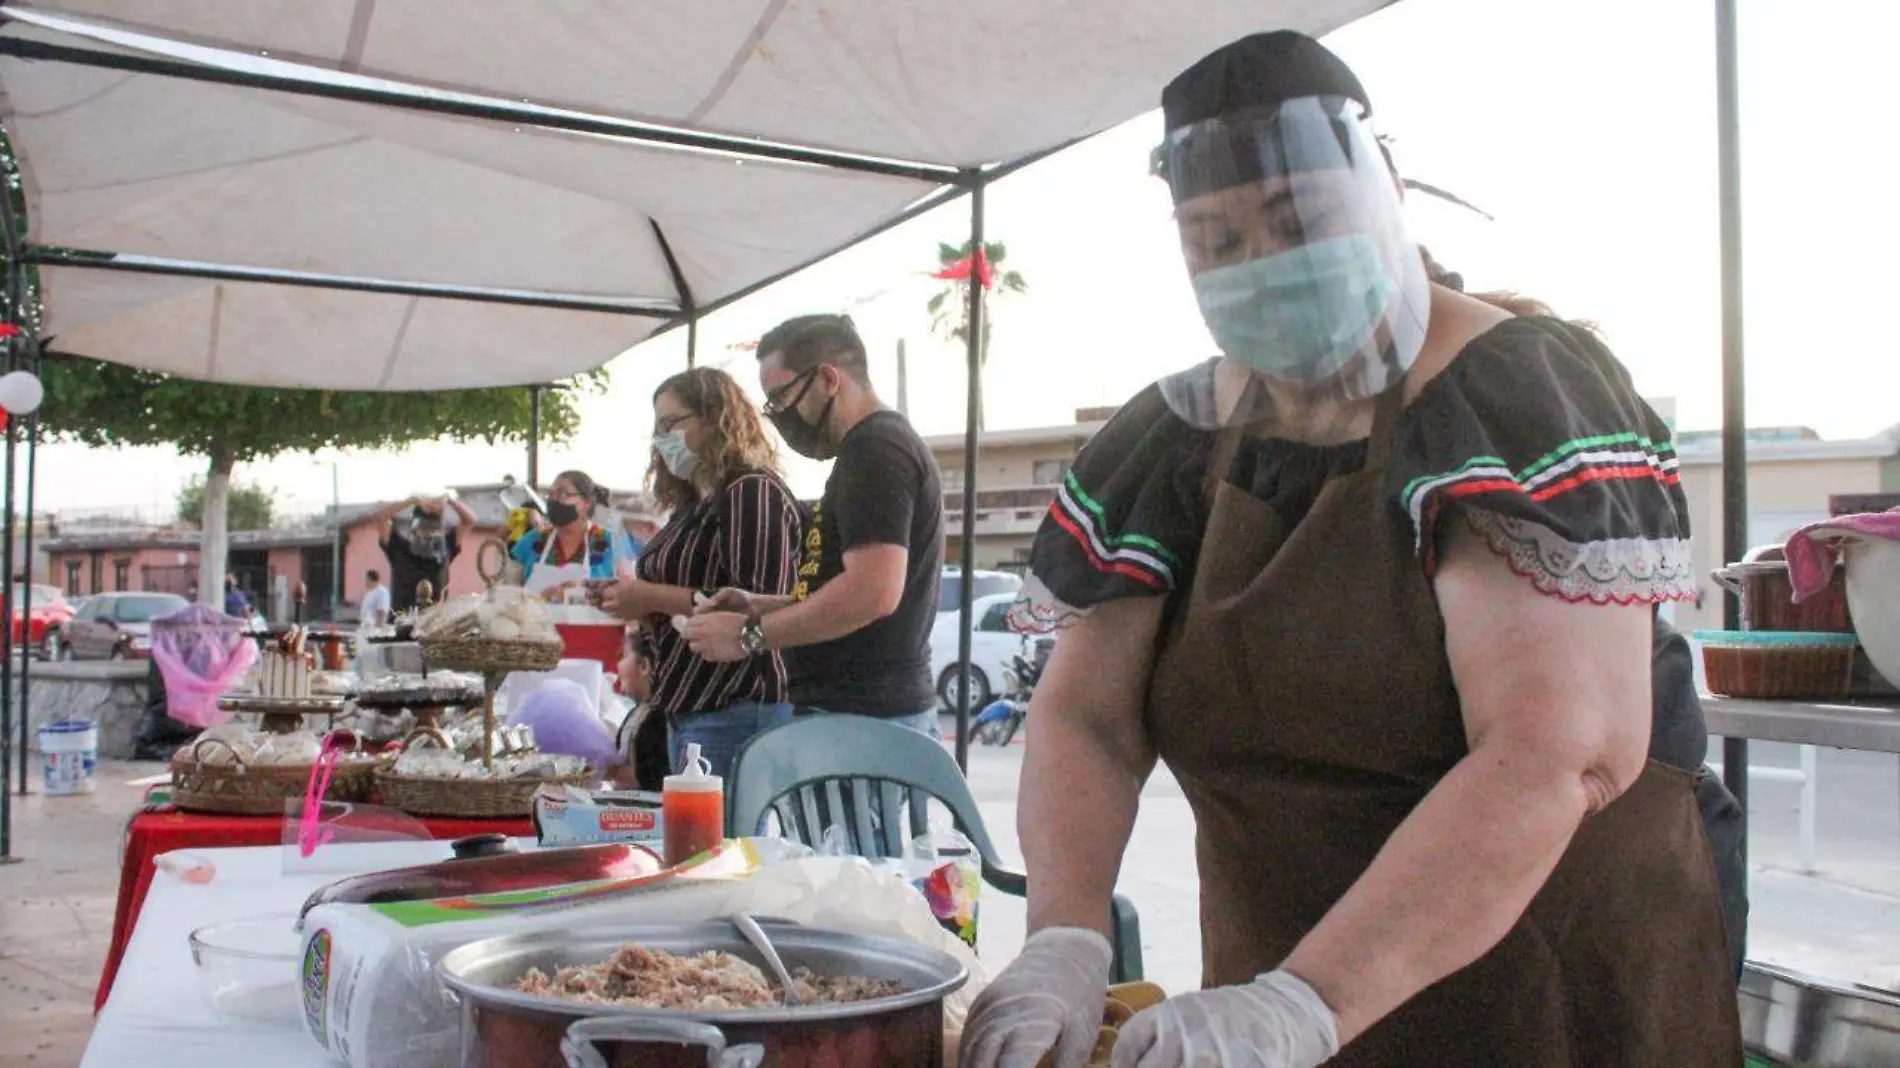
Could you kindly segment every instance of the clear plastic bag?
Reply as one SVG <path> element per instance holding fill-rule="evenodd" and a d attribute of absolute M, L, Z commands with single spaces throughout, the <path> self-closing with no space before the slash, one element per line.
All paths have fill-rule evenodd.
<path fill-rule="evenodd" d="M 172 718 L 199 728 L 215 727 L 230 717 L 218 708 L 218 699 L 249 670 L 257 658 L 257 649 L 243 622 L 206 605 L 194 604 L 153 622 L 153 656 L 166 686 L 167 714 Z"/>

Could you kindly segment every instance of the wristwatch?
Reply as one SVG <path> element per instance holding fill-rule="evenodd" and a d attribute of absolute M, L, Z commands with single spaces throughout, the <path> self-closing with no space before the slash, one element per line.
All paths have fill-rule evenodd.
<path fill-rule="evenodd" d="M 767 642 L 760 622 L 756 620 L 748 620 L 740 630 L 738 640 L 741 650 L 748 656 L 759 656 L 767 650 Z"/>

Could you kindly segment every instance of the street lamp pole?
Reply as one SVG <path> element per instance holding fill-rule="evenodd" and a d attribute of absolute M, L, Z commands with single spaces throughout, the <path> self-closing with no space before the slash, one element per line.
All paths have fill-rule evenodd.
<path fill-rule="evenodd" d="M 343 574 L 342 567 L 342 543 L 345 530 L 341 521 L 339 464 L 333 460 L 330 465 L 332 477 L 332 587 L 331 617 L 334 621 L 340 612 L 342 604 Z"/>

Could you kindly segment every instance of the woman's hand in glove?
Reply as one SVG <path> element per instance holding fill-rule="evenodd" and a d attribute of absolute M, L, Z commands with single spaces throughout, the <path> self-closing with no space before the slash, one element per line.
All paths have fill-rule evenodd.
<path fill-rule="evenodd" d="M 1080 928 L 1055 927 L 1041 930 L 1029 938 L 1022 953 L 975 999 L 963 1035 L 959 1060 L 960 1068 L 1033 1068 L 1044 1053 L 1054 1050 L 1056 1068 L 1081 1068 L 1092 1050 L 1103 1015 L 1113 950 L 1108 940 L 1098 932 Z"/>
<path fill-rule="evenodd" d="M 1261 976 L 1247 985 L 1206 990 L 1171 999 L 1138 1014 L 1120 1029 L 1114 1051 L 1113 1068 L 1316 1068 L 1339 1051 L 1335 1014 L 1309 985 L 1289 972 L 1278 971 Z"/>

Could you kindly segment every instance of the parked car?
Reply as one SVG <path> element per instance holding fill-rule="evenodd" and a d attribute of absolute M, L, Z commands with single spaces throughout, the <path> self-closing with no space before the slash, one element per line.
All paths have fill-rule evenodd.
<path fill-rule="evenodd" d="M 28 648 L 45 657 L 49 637 L 57 634 L 61 625 L 71 618 L 73 610 L 65 600 L 63 591 L 54 585 L 32 584 L 29 599 L 22 584 L 15 583 L 10 589 L 4 610 L 13 618 L 13 648 Z M 30 618 L 22 618 L 22 605 Z"/>
<path fill-rule="evenodd" d="M 1008 626 L 1007 615 L 1018 594 L 1012 591 L 979 597 L 974 601 L 971 652 L 972 710 L 980 710 L 991 702 L 1002 684 L 1005 670 L 1026 646 L 1022 638 Z M 940 613 L 930 635 L 932 670 L 939 698 L 947 708 L 955 709 L 958 695 L 958 613 L 954 610 Z"/>
<path fill-rule="evenodd" d="M 62 627 L 63 639 L 59 653 L 61 659 L 116 659 L 149 657 L 151 648 L 151 621 L 182 609 L 189 604 L 186 599 L 173 593 L 102 593 L 89 598 L 84 607 Z"/>
<path fill-rule="evenodd" d="M 999 594 L 1014 594 L 1021 589 L 1022 581 L 1019 576 L 1005 572 L 978 570 L 973 573 L 972 585 L 976 599 Z M 962 569 L 956 566 L 947 566 L 942 569 L 940 582 L 939 615 L 959 611 L 961 605 Z"/>

